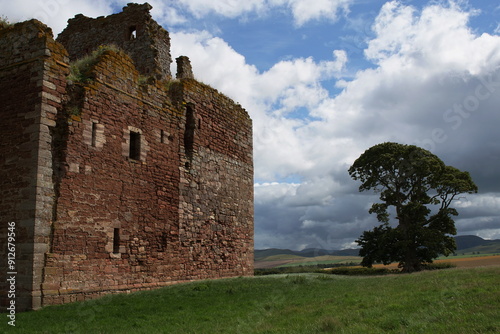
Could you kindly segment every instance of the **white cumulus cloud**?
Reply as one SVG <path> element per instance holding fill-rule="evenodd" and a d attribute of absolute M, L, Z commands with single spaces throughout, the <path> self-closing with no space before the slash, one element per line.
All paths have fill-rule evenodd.
<path fill-rule="evenodd" d="M 338 18 L 339 13 L 347 13 L 349 10 L 349 5 L 353 3 L 353 0 L 316 0 L 312 1 L 308 0 L 249 0 L 245 1 L 235 0 L 219 0 L 215 1 L 195 0 L 180 0 L 177 4 L 178 7 L 182 7 L 189 11 L 198 18 L 211 14 L 215 14 L 231 18 L 242 17 L 248 14 L 264 15 L 268 15 L 269 11 L 276 9 L 281 10 L 285 9 L 290 11 L 294 19 L 296 25 L 300 26 L 310 21 L 319 20 L 324 19 L 334 21 Z"/>
<path fill-rule="evenodd" d="M 111 2 L 107 1 L 89 0 L 30 0 L 16 1 L 0 0 L 0 7 L 2 10 L 2 15 L 5 15 L 11 22 L 16 22 L 28 20 L 34 18 L 39 20 L 48 25 L 52 28 L 55 35 L 61 32 L 67 25 L 67 20 L 80 13 L 90 17 L 96 17 L 104 15 L 108 15 L 112 13 Z"/>

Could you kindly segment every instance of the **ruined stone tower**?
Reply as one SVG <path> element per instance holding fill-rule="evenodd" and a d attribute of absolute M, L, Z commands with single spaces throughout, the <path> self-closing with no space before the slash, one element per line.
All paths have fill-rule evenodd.
<path fill-rule="evenodd" d="M 148 4 L 139 5 L 130 3 L 123 8 L 123 12 L 108 16 L 95 19 L 86 17 L 80 14 L 69 20 L 67 28 L 58 36 L 57 41 L 65 46 L 69 54 L 70 61 L 74 61 L 104 45 L 115 45 L 126 52 L 132 59 L 136 68 L 141 75 L 153 76 L 159 79 L 167 79 L 171 78 L 170 69 L 171 60 L 170 51 L 170 41 L 168 32 L 153 20 L 149 12 L 153 8 Z"/>
<path fill-rule="evenodd" d="M 0 117 L 3 127 L 0 133 L 0 257 L 8 258 L 8 222 L 15 223 L 15 251 L 16 305 L 19 310 L 92 298 L 108 293 L 155 288 L 182 281 L 253 274 L 253 190 L 252 123 L 246 111 L 218 91 L 195 80 L 187 57 L 177 58 L 177 78 L 173 80 L 170 70 L 171 60 L 169 34 L 150 17 L 150 5 L 128 4 L 121 13 L 95 19 L 77 15 L 55 41 L 49 28 L 39 21 L 31 20 L 0 29 Z M 7 273 L 12 271 L 2 261 L 0 281 L 5 285 Z M 74 63 L 88 54 L 85 62 Z M 2 295 L 2 304 L 9 301 Z"/>

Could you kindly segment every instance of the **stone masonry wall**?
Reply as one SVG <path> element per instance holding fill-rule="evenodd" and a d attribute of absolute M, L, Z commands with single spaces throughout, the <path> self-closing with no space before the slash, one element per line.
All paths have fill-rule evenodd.
<path fill-rule="evenodd" d="M 235 128 L 251 125 L 244 109 L 231 110 L 231 102 L 227 97 L 220 110 L 201 109 L 197 119 L 204 118 L 207 126 L 206 132 L 196 131 L 190 165 L 184 151 L 188 105 L 181 96 L 188 94 L 186 88 L 180 91 L 181 83 L 138 84 L 138 74 L 131 60 L 125 54 L 108 51 L 99 60 L 94 70 L 96 81 L 86 84 L 76 84 L 65 115 L 67 139 L 61 139 L 67 146 L 59 164 L 66 167 L 58 182 L 59 195 L 52 250 L 48 255 L 43 288 L 45 304 L 63 303 L 97 296 L 110 292 L 153 288 L 181 281 L 244 275 L 251 275 L 253 268 L 253 233 L 251 129 L 239 130 Z M 240 131 L 239 140 L 246 145 L 247 154 L 245 158 L 229 155 L 234 144 L 223 145 L 226 137 L 221 131 L 231 136 Z M 209 105 L 218 103 L 218 92 L 201 84 L 204 93 L 192 92 L 199 98 L 211 98 L 205 102 Z M 141 153 L 137 158 L 130 158 L 131 132 L 140 133 Z M 215 126 L 220 116 L 225 114 L 220 125 Z M 245 122 L 235 122 L 238 114 Z M 118 248 L 114 247 L 117 236 L 119 240 Z M 197 181 L 200 186 L 190 186 Z M 93 127 L 96 138 L 92 139 Z"/>
<path fill-rule="evenodd" d="M 61 106 L 61 100 L 66 84 L 66 77 L 68 73 L 67 54 L 59 43 L 54 42 L 51 30 L 37 20 L 31 20 L 0 30 L 0 116 L 2 127 L 0 134 L 0 257 L 2 261 L 0 267 L 0 276 L 2 296 L 2 304 L 5 304 L 5 275 L 9 272 L 16 271 L 16 305 L 18 310 L 40 307 L 41 303 L 41 286 L 45 254 L 49 248 L 54 199 L 54 192 L 52 180 L 52 161 L 51 132 L 54 128 L 56 115 Z M 7 239 L 7 222 L 15 222 L 15 270 L 7 270 Z"/>
<path fill-rule="evenodd" d="M 153 20 L 149 12 L 152 7 L 147 3 L 140 5 L 131 3 L 123 8 L 123 12 L 95 19 L 80 14 L 69 20 L 67 28 L 59 35 L 57 40 L 65 46 L 69 53 L 71 60 L 76 60 L 90 53 L 102 45 L 113 44 L 126 51 L 133 59 L 136 67 L 143 76 L 152 76 L 158 79 L 167 79 L 171 77 L 170 70 L 171 59 L 170 52 L 170 40 L 168 32 Z"/>
<path fill-rule="evenodd" d="M 60 126 L 68 129 L 61 131 L 60 140 L 65 144 L 64 153 L 59 158 L 64 169 L 58 180 L 59 198 L 57 204 L 57 220 L 54 224 L 54 235 L 51 252 L 48 256 L 43 287 L 46 304 L 61 303 L 92 297 L 107 292 L 160 286 L 185 278 L 180 266 L 183 255 L 178 248 L 179 164 L 179 126 L 182 116 L 171 110 L 165 90 L 159 85 L 139 86 L 138 75 L 130 58 L 124 54 L 109 51 L 102 55 L 94 69 L 96 80 L 87 84 L 74 84 L 72 96 L 67 105 L 66 113 L 60 120 Z M 134 158 L 130 157 L 131 131 L 140 135 L 140 155 Z"/>
<path fill-rule="evenodd" d="M 251 275 L 253 271 L 253 191 L 252 122 L 243 108 L 215 90 L 192 79 L 185 79 L 181 81 L 182 96 L 188 113 L 192 113 L 194 126 L 192 138 L 193 154 L 189 154 L 184 146 L 183 162 L 186 168 L 181 169 L 180 201 L 181 205 L 179 230 L 181 243 L 189 250 L 190 262 L 196 265 L 195 270 L 212 268 L 215 272 L 229 276 L 234 275 L 235 268 L 239 275 Z"/>
<path fill-rule="evenodd" d="M 66 81 L 69 71 L 68 54 L 62 45 L 54 41 L 50 28 L 34 20 L 0 30 L 0 115 L 4 129 L 0 134 L 0 255 L 6 259 L 7 222 L 16 221 L 16 256 L 19 310 L 92 298 L 109 293 L 155 288 L 183 281 L 253 274 L 253 189 L 252 122 L 244 109 L 216 90 L 193 79 L 188 57 L 181 57 L 182 75 L 175 81 L 164 73 L 145 82 L 140 63 L 123 51 L 106 51 L 94 59 L 89 79 L 81 82 Z M 0 267 L 2 285 L 8 271 L 3 261 Z M 145 29 L 157 26 L 153 20 Z M 115 23 L 113 14 L 107 23 Z M 129 4 L 127 8 L 143 9 Z M 137 40 L 142 31 L 138 25 Z M 106 26 L 101 18 L 95 20 Z"/>

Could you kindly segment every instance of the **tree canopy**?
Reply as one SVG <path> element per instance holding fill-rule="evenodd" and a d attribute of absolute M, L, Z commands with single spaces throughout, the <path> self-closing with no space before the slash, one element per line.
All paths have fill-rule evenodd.
<path fill-rule="evenodd" d="M 384 263 L 399 262 L 399 266 L 406 272 L 419 271 L 424 263 L 431 263 L 437 256 L 451 254 L 457 248 L 452 235 L 456 234 L 455 224 L 452 216 L 458 215 L 457 210 L 451 207 L 452 202 L 457 199 L 460 194 L 477 192 L 477 187 L 472 180 L 469 173 L 444 164 L 437 156 L 428 151 L 413 145 L 407 145 L 390 142 L 386 142 L 372 147 L 364 152 L 349 169 L 350 176 L 355 180 L 361 181 L 360 191 L 373 190 L 380 195 L 381 203 L 374 203 L 368 213 L 374 213 L 382 224 L 369 231 L 365 231 L 357 241 L 361 247 L 360 254 L 363 258 L 361 265 L 371 267 L 374 262 Z M 390 212 L 396 215 L 397 227 L 390 226 Z"/>

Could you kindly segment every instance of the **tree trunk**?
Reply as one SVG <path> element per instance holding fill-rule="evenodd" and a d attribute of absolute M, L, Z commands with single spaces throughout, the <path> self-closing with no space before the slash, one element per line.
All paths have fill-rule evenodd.
<path fill-rule="evenodd" d="M 402 272 L 406 273 L 410 273 L 422 270 L 420 261 L 415 257 L 417 256 L 412 256 L 411 254 L 407 254 L 405 261 L 402 266 Z"/>
<path fill-rule="evenodd" d="M 399 228 L 401 229 L 406 245 L 402 261 L 400 263 L 399 267 L 402 267 L 402 272 L 409 273 L 421 270 L 421 264 L 419 259 L 417 256 L 417 245 L 415 241 L 415 237 L 412 233 L 411 230 L 412 219 L 402 212 L 404 211 L 397 207 L 397 211 L 399 223 Z"/>

